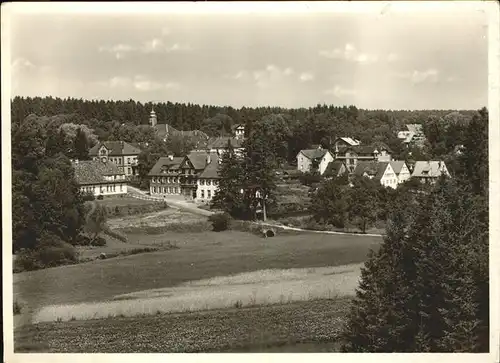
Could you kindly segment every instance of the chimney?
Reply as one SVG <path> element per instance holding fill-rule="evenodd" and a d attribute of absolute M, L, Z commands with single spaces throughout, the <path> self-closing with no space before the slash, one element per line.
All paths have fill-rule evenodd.
<path fill-rule="evenodd" d="M 174 157 L 171 153 L 170 155 L 168 155 L 169 160 L 171 160 L 172 161 Z"/>
<path fill-rule="evenodd" d="M 207 154 L 206 163 L 207 165 L 211 163 L 211 157 L 210 153 Z"/>

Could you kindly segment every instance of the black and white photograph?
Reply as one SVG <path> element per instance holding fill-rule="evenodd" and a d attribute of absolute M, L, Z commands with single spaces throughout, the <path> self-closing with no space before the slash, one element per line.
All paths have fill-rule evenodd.
<path fill-rule="evenodd" d="M 318 357 L 342 359 L 353 353 L 473 353 L 465 361 L 498 362 L 499 339 L 498 194 L 499 146 L 499 103 L 498 3 L 492 1 L 402 2 L 335 2 L 50 3 L 7 3 L 2 9 L 2 193 L 5 362 L 30 362 L 41 353 L 241 353 L 228 359 L 259 359 L 254 353 L 338 353 Z M 313 359 L 306 355 L 268 355 L 267 360 Z M 439 362 L 461 358 L 445 355 Z"/>

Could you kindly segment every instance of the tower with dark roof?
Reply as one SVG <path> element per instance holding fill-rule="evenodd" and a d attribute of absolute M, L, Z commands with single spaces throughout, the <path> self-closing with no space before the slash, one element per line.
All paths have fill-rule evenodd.
<path fill-rule="evenodd" d="M 157 123 L 157 118 L 156 114 L 154 110 L 154 108 L 153 107 L 150 113 L 149 122 L 150 126 L 155 127 L 156 127 Z"/>

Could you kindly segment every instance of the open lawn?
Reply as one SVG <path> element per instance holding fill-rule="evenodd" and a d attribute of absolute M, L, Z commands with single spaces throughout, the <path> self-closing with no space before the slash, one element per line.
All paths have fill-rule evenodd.
<path fill-rule="evenodd" d="M 341 235 L 329 235 L 308 233 L 289 235 L 285 234 L 266 239 L 245 232 L 228 231 L 224 232 L 186 233 L 167 232 L 160 235 L 138 236 L 128 236 L 131 242 L 139 244 L 167 240 L 180 248 L 169 250 L 96 261 L 80 264 L 14 274 L 14 294 L 30 310 L 53 304 L 73 304 L 77 303 L 109 300 L 118 295 L 147 290 L 173 287 L 190 281 L 261 270 L 335 266 L 364 262 L 369 249 L 378 247 L 381 239 L 376 237 Z"/>
<path fill-rule="evenodd" d="M 141 317 L 47 323 L 21 327 L 15 333 L 15 352 L 21 352 L 92 353 L 215 352 L 309 352 L 338 351 L 338 335 L 343 325 L 348 308 L 349 299 L 334 299 L 311 301 L 280 305 L 205 311 L 196 313 L 162 314 Z"/>
<path fill-rule="evenodd" d="M 135 198 L 128 196 L 117 197 L 108 197 L 101 200 L 97 200 L 98 203 L 106 207 L 113 207 L 132 206 L 153 205 L 163 203 L 156 201 L 146 200 Z"/>

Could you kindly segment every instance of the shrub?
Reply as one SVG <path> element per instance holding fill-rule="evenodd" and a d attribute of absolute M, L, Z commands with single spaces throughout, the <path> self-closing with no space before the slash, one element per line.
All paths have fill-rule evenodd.
<path fill-rule="evenodd" d="M 38 259 L 35 251 L 31 250 L 22 249 L 16 254 L 16 258 L 15 260 L 13 269 L 15 273 L 18 272 L 36 270 L 44 267 L 43 266 Z"/>
<path fill-rule="evenodd" d="M 98 201 L 99 200 L 103 200 L 103 196 L 102 195 L 98 195 L 100 196 L 97 196 Z"/>
<path fill-rule="evenodd" d="M 217 232 L 227 230 L 229 227 L 231 218 L 228 213 L 218 213 L 210 216 L 208 220 L 212 223 L 213 228 L 214 229 L 212 230 Z"/>
<path fill-rule="evenodd" d="M 76 238 L 75 244 L 81 246 L 87 246 L 91 244 L 91 240 L 88 236 L 81 234 L 79 234 Z"/>
<path fill-rule="evenodd" d="M 106 244 L 106 239 L 100 236 L 99 236 L 92 240 L 91 245 L 94 246 L 99 246 L 99 247 L 107 245 Z"/>
<path fill-rule="evenodd" d="M 13 304 L 13 314 L 16 315 L 21 314 L 22 308 L 21 304 L 16 300 L 15 300 Z"/>
<path fill-rule="evenodd" d="M 49 243 L 44 243 L 45 241 L 41 242 L 40 246 L 37 250 L 37 257 L 43 267 L 53 267 L 66 264 L 73 263 L 77 261 L 77 254 L 75 248 L 71 245 L 67 243 L 60 240 L 53 240 Z"/>

